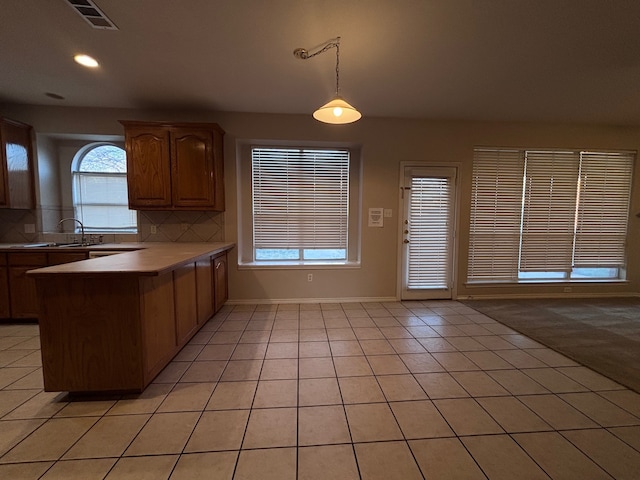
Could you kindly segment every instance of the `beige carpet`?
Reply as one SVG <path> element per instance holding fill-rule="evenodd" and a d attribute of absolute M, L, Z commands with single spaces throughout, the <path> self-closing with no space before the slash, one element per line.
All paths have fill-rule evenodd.
<path fill-rule="evenodd" d="M 608 298 L 603 299 L 482 300 L 463 301 L 469 306 L 592 369 L 640 393 L 640 298 Z"/>

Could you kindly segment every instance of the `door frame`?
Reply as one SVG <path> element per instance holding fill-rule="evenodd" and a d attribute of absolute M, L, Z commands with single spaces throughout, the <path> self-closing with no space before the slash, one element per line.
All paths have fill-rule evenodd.
<path fill-rule="evenodd" d="M 458 275 L 459 231 L 460 191 L 462 167 L 462 162 L 447 162 L 411 161 L 401 161 L 399 170 L 397 206 L 398 204 L 397 236 L 397 251 L 396 258 L 397 268 L 396 297 L 397 301 L 402 301 L 403 263 L 403 245 L 404 205 L 403 192 L 405 172 L 406 168 L 423 168 L 427 169 L 431 168 L 435 169 L 440 168 L 454 168 L 456 172 L 454 186 L 455 190 L 454 195 L 454 203 L 452 211 L 453 234 L 452 243 L 451 286 L 451 299 L 456 301 L 458 286 L 457 281 Z"/>

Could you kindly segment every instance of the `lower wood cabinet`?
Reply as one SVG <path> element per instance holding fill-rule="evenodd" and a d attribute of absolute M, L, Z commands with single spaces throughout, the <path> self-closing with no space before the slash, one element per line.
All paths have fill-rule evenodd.
<path fill-rule="evenodd" d="M 11 252 L 6 254 L 8 265 L 5 269 L 5 282 L 0 271 L 0 318 L 25 319 L 33 319 L 38 317 L 38 300 L 35 280 L 26 274 L 33 269 L 87 259 L 88 252 L 45 252 Z"/>
<path fill-rule="evenodd" d="M 4 254 L 0 254 L 0 257 L 2 257 L 2 263 L 0 267 L 0 318 L 10 318 L 10 300 L 8 280 L 8 270 L 6 266 L 6 258 Z"/>
<path fill-rule="evenodd" d="M 141 392 L 227 299 L 227 255 L 223 254 L 203 257 L 159 275 L 139 274 L 135 273 L 104 275 L 79 274 L 69 275 L 35 275 L 40 303 L 40 332 L 45 391 L 94 392 Z"/>
<path fill-rule="evenodd" d="M 227 268 L 228 264 L 227 259 L 227 253 L 225 252 L 213 258 L 214 282 L 214 309 L 216 313 L 224 304 L 228 298 L 228 272 Z"/>
<path fill-rule="evenodd" d="M 197 305 L 197 322 L 199 325 L 204 324 L 207 320 L 213 316 L 215 304 L 214 305 L 213 270 L 213 258 L 205 258 L 196 262 L 196 283 Z"/>
<path fill-rule="evenodd" d="M 195 332 L 198 327 L 196 280 L 196 269 L 195 263 L 179 267 L 173 273 L 175 307 L 176 345 L 181 345 L 187 342 Z"/>
<path fill-rule="evenodd" d="M 17 252 L 8 254 L 8 279 L 10 295 L 10 317 L 15 319 L 34 318 L 38 318 L 38 301 L 35 281 L 26 275 L 28 271 L 37 268 L 48 266 L 47 255 L 45 252 Z"/>

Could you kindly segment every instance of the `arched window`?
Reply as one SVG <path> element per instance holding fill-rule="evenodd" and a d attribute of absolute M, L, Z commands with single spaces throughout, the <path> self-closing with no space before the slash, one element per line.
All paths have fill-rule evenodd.
<path fill-rule="evenodd" d="M 137 232 L 136 211 L 128 209 L 128 203 L 126 169 L 126 155 L 123 149 L 115 145 L 102 143 L 98 144 L 94 143 L 85 147 L 78 152 L 72 166 L 73 188 L 73 202 L 76 216 L 84 225 L 86 232 Z"/>

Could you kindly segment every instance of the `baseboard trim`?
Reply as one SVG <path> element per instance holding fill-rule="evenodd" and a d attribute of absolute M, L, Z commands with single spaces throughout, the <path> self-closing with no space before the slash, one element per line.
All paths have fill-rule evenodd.
<path fill-rule="evenodd" d="M 339 298 L 294 298 L 274 299 L 270 298 L 266 299 L 233 299 L 227 300 L 226 305 L 237 305 L 260 304 L 302 304 L 325 303 L 366 303 L 377 302 L 379 303 L 398 302 L 397 297 L 341 297 Z"/>

